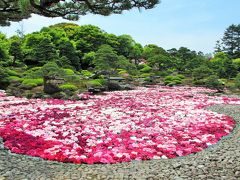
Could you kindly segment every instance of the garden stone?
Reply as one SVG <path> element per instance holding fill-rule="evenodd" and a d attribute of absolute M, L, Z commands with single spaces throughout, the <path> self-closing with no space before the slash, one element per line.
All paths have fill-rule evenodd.
<path fill-rule="evenodd" d="M 45 75 L 44 80 L 44 92 L 48 94 L 52 94 L 60 92 L 60 90 L 59 85 L 64 83 L 65 82 L 64 79 L 55 77 L 46 77 Z"/>

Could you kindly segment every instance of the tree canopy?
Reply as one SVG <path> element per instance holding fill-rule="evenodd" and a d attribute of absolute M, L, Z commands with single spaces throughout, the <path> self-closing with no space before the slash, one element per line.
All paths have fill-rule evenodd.
<path fill-rule="evenodd" d="M 215 49 L 215 52 L 221 52 L 221 51 L 226 53 L 232 58 L 240 58 L 240 24 L 237 25 L 233 24 L 232 23 L 225 31 L 223 37 L 221 40 L 217 41 Z"/>
<path fill-rule="evenodd" d="M 65 19 L 72 20 L 78 20 L 80 16 L 85 15 L 89 13 L 94 14 L 98 14 L 106 16 L 112 14 L 112 13 L 116 14 L 120 14 L 125 10 L 129 10 L 133 8 L 139 8 L 150 9 L 154 7 L 155 5 L 159 3 L 159 0 L 126 0 L 122 1 L 116 0 L 101 0 L 103 1 L 95 0 L 0 0 L 0 25 L 4 26 L 9 25 L 13 21 L 21 21 L 22 19 L 29 18 L 32 14 L 36 14 L 41 15 L 47 17 L 61 17 Z"/>

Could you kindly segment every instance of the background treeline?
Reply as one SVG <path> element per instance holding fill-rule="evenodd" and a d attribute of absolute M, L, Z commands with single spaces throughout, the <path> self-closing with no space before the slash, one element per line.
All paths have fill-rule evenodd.
<path fill-rule="evenodd" d="M 44 28 L 40 31 L 25 35 L 21 34 L 8 38 L 3 34 L 0 33 L 0 89 L 8 88 L 13 89 L 15 84 L 16 89 L 24 89 L 28 91 L 33 89 L 36 90 L 44 85 L 44 77 L 60 77 L 64 81 L 59 86 L 60 90 L 74 91 L 85 88 L 89 86 L 104 86 L 106 83 L 106 76 L 114 76 L 123 77 L 131 81 L 153 82 L 157 78 L 166 85 L 175 85 L 179 84 L 198 85 L 214 88 L 221 90 L 226 87 L 236 91 L 240 86 L 240 25 L 232 25 L 227 28 L 222 39 L 216 43 L 216 52 L 213 57 L 210 55 L 205 55 L 201 52 L 193 51 L 185 47 L 167 50 L 152 44 L 143 46 L 135 41 L 128 35 L 122 35 L 118 36 L 111 34 L 105 32 L 96 26 L 90 25 L 79 26 L 71 23 L 63 23 Z"/>

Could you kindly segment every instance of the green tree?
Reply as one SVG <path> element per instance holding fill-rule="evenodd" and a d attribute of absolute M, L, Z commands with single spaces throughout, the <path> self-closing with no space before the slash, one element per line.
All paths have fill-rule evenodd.
<path fill-rule="evenodd" d="M 217 41 L 217 52 L 221 51 L 220 50 L 226 53 L 231 57 L 229 58 L 240 58 L 240 24 L 237 25 L 233 24 L 232 24 L 225 30 L 223 38 L 222 37 L 221 41 Z"/>
<path fill-rule="evenodd" d="M 131 53 L 130 51 L 130 58 L 134 60 L 136 66 L 138 64 L 138 60 L 142 57 L 143 52 L 143 48 L 141 44 L 137 43 L 133 46 Z"/>
<path fill-rule="evenodd" d="M 22 61 L 23 56 L 21 47 L 22 43 L 22 42 L 21 38 L 17 36 L 13 36 L 10 40 L 10 44 L 9 51 L 10 54 L 13 58 L 12 65 L 15 66 L 17 61 Z"/>
<path fill-rule="evenodd" d="M 135 73 L 137 69 L 135 65 L 136 64 L 131 63 L 125 56 L 121 55 L 118 57 L 118 63 L 117 61 L 118 66 L 117 68 L 126 70 L 127 72 L 131 74 Z"/>
<path fill-rule="evenodd" d="M 223 52 L 218 52 L 220 53 L 216 53 L 212 59 L 208 63 L 211 68 L 217 73 L 220 78 L 228 78 L 235 77 L 237 73 L 237 68 L 234 64 L 232 60 L 229 58 L 227 54 Z"/>
<path fill-rule="evenodd" d="M 148 61 L 149 65 L 155 69 L 159 71 L 165 70 L 171 67 L 172 66 L 172 62 L 170 57 L 166 55 L 162 54 L 160 54 L 149 58 Z"/>
<path fill-rule="evenodd" d="M 71 64 L 69 64 L 77 70 L 81 69 L 80 68 L 80 60 L 78 56 L 75 48 L 71 42 L 69 41 L 62 41 L 59 46 L 58 49 L 59 47 L 59 56 L 62 57 L 63 57 L 63 56 L 67 58 Z"/>
<path fill-rule="evenodd" d="M 34 55 L 37 60 L 40 64 L 41 65 L 45 64 L 46 63 L 51 61 L 55 61 L 58 57 L 55 46 L 54 45 L 49 38 L 43 38 L 37 46 L 36 45 L 35 53 Z"/>
<path fill-rule="evenodd" d="M 205 65 L 201 65 L 200 67 L 194 69 L 192 73 L 192 75 L 194 79 L 194 81 L 198 81 L 206 78 L 212 75 L 214 75 L 214 71 Z"/>
<path fill-rule="evenodd" d="M 39 66 L 44 64 L 50 61 L 54 61 L 59 58 L 58 57 L 57 50 L 55 46 L 51 41 L 51 36 L 47 34 L 37 32 L 37 33 L 28 34 L 24 39 L 22 48 L 23 50 L 24 58 L 24 62 L 28 65 L 35 65 Z"/>
<path fill-rule="evenodd" d="M 4 34 L 0 33 L 0 65 L 7 66 L 9 63 L 10 58 L 9 55 L 9 42 Z"/>
<path fill-rule="evenodd" d="M 105 70 L 110 71 L 115 69 L 118 68 L 118 62 L 119 58 L 117 54 L 113 49 L 111 46 L 107 45 L 102 45 L 96 53 L 95 57 L 94 62 L 93 62 L 96 68 L 96 69 L 101 70 Z"/>
<path fill-rule="evenodd" d="M 86 69 L 85 70 L 89 68 L 89 67 L 93 67 L 93 63 L 95 59 L 96 55 L 95 56 L 96 53 L 92 51 L 88 53 L 85 53 L 81 61 L 81 65 L 82 69 Z"/>
<path fill-rule="evenodd" d="M 218 92 L 222 92 L 224 88 L 224 83 L 218 78 L 220 77 L 216 75 L 212 75 L 210 76 L 205 79 L 205 86 L 209 88 L 218 90 Z"/>
<path fill-rule="evenodd" d="M 159 54 L 166 55 L 168 54 L 163 48 L 159 47 L 158 46 L 153 44 L 148 44 L 150 45 L 146 45 L 143 49 L 143 55 L 142 53 L 143 58 L 148 59 L 156 55 L 161 55 Z"/>
<path fill-rule="evenodd" d="M 240 74 L 239 72 L 235 79 L 235 85 L 239 90 L 240 88 Z"/>
<path fill-rule="evenodd" d="M 105 16 L 109 15 L 113 13 L 120 14 L 125 10 L 129 10 L 136 7 L 137 8 L 151 9 L 160 1 L 156 0 L 134 0 L 136 1 L 128 0 L 123 1 L 115 0 L 105 0 L 101 1 L 93 0 L 95 1 L 83 0 L 79 1 L 73 0 L 64 1 L 58 0 L 18 0 L 20 1 L 14 0 L 0 0 L 0 21 L 1 25 L 9 25 L 9 21 L 19 21 L 25 18 L 29 18 L 32 13 L 37 14 L 48 17 L 62 17 L 66 19 L 73 20 L 78 20 L 79 16 L 85 15 L 89 13 L 96 14 L 105 15 Z"/>
<path fill-rule="evenodd" d="M 236 58 L 238 59 L 233 59 L 233 63 L 235 67 L 236 67 L 239 72 L 240 72 L 240 58 Z"/>
<path fill-rule="evenodd" d="M 121 35 L 119 36 L 118 36 L 117 40 L 119 44 L 118 48 L 116 50 L 119 55 L 122 55 L 128 58 L 130 58 L 131 53 L 133 50 L 133 48 L 136 43 L 132 38 L 131 36 L 127 35 Z"/>

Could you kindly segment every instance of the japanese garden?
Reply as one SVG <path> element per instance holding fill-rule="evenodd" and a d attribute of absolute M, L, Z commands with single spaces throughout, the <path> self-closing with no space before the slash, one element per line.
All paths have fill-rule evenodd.
<path fill-rule="evenodd" d="M 70 21 L 53 24 L 27 34 L 19 28 L 15 34 L 10 36 L 0 31 L 0 179 L 139 179 L 240 179 L 240 173 L 240 51 L 240 24 L 230 22 L 214 45 L 212 55 L 184 46 L 176 48 L 164 48 L 154 43 L 142 44 L 128 34 L 114 34 L 96 25 L 80 25 L 76 23 L 89 14 L 108 16 L 112 14 L 120 14 L 135 8 L 148 11 L 162 5 L 165 1 L 151 0 L 122 1 L 58 0 L 0 0 L 0 27 L 6 27 L 35 15 L 52 18 L 60 17 Z"/>

